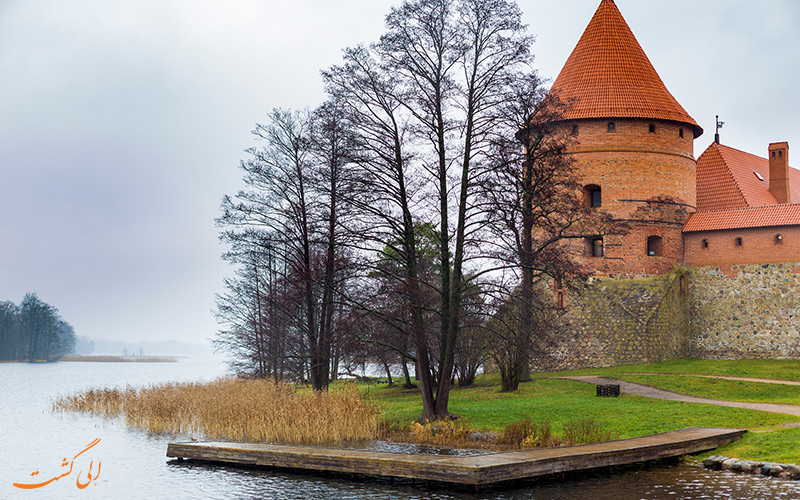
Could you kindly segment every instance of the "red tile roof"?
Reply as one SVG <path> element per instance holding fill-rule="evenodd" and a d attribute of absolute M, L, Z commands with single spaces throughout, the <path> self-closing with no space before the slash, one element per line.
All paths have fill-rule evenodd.
<path fill-rule="evenodd" d="M 695 138 L 702 134 L 702 130 L 669 92 L 625 21 L 613 0 L 603 0 L 550 90 L 569 106 L 563 116 L 565 120 L 599 118 L 634 118 L 666 120 L 689 124 L 693 127 Z"/>
<path fill-rule="evenodd" d="M 724 160 L 720 148 L 715 142 L 697 159 L 697 211 L 720 210 L 748 207 L 747 202 L 733 175 Z"/>
<path fill-rule="evenodd" d="M 723 145 L 712 143 L 697 160 L 697 211 L 714 211 L 738 208 L 777 205 L 778 201 L 769 190 L 769 162 L 767 158 L 763 158 Z M 793 195 L 793 201 L 800 201 L 800 170 L 789 168 L 790 191 Z"/>
<path fill-rule="evenodd" d="M 800 204 L 782 204 L 776 205 L 744 208 L 732 210 L 697 212 L 692 214 L 683 228 L 683 232 L 693 232 L 753 228 L 800 225 Z"/>

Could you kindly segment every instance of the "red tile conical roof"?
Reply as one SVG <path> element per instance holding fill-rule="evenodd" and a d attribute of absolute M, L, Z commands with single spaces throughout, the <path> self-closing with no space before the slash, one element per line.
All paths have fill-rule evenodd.
<path fill-rule="evenodd" d="M 695 137 L 702 135 L 702 129 L 669 92 L 636 39 L 613 0 L 603 0 L 551 89 L 568 107 L 563 116 L 565 120 L 600 118 L 634 118 L 668 120 L 692 125 Z"/>

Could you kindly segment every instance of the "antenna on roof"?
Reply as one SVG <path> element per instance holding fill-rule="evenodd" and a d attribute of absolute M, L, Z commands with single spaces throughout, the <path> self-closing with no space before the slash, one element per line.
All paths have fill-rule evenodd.
<path fill-rule="evenodd" d="M 716 115 L 716 128 L 715 139 L 715 143 L 719 145 L 720 143 L 720 136 L 719 131 L 723 126 L 725 122 L 721 122 L 719 119 L 719 115 Z"/>

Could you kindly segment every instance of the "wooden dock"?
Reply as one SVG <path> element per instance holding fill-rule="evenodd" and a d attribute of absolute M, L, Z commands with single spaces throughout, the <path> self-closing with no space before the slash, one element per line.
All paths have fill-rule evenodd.
<path fill-rule="evenodd" d="M 396 453 L 351 449 L 227 442 L 203 442 L 169 443 L 166 456 L 173 458 L 259 466 L 428 480 L 477 486 L 558 473 L 642 462 L 706 451 L 739 439 L 746 430 L 692 427 L 676 431 L 636 438 L 585 445 L 553 448 L 533 449 L 465 456 Z"/>

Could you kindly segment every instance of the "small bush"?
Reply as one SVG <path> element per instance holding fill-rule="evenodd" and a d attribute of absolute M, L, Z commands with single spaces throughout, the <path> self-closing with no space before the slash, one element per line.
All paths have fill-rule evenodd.
<path fill-rule="evenodd" d="M 437 446 L 462 446 L 469 443 L 472 431 L 464 424 L 456 421 L 448 420 L 440 420 L 432 422 L 427 421 L 424 423 L 415 422 L 411 424 L 410 429 L 409 441 L 419 444 L 425 444 Z"/>
<path fill-rule="evenodd" d="M 558 446 L 562 443 L 559 438 L 553 434 L 551 424 L 547 422 L 536 423 L 527 417 L 519 421 L 513 422 L 505 428 L 500 439 L 500 444 L 516 449 L 523 448 L 551 447 Z"/>
<path fill-rule="evenodd" d="M 564 435 L 564 440 L 568 445 L 589 444 L 599 442 L 609 441 L 613 439 L 611 431 L 603 430 L 602 425 L 592 419 L 585 419 L 577 421 L 570 421 L 563 423 Z"/>
<path fill-rule="evenodd" d="M 508 424 L 503 431 L 500 439 L 500 443 L 515 448 L 520 448 L 523 442 L 527 440 L 531 436 L 536 434 L 536 426 L 531 419 L 526 417 L 524 419 Z"/>
<path fill-rule="evenodd" d="M 568 445 L 585 444 L 607 441 L 612 439 L 612 432 L 603 430 L 601 424 L 589 419 L 562 423 L 563 431 L 563 437 L 554 433 L 550 422 L 535 423 L 528 417 L 509 424 L 502 433 L 499 443 L 512 448 L 542 448 Z"/>

